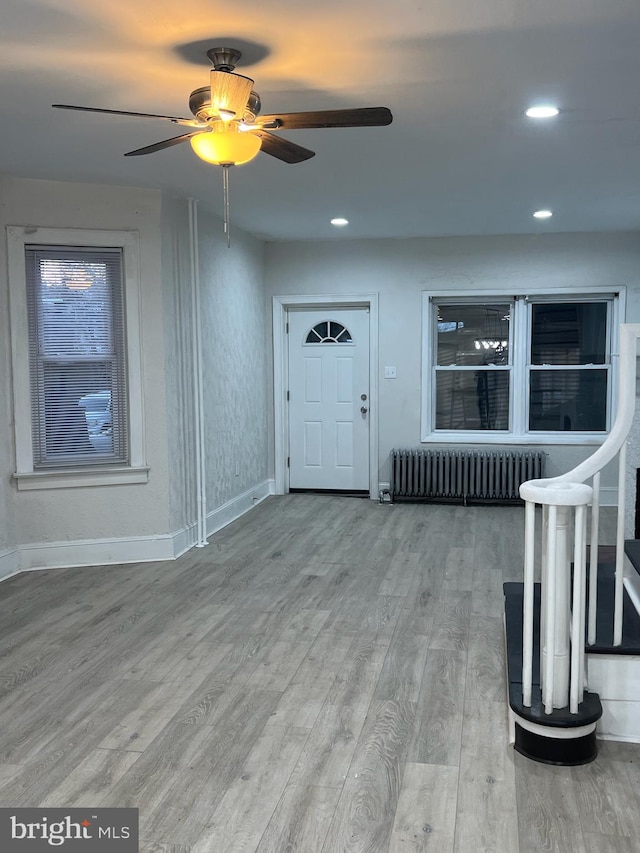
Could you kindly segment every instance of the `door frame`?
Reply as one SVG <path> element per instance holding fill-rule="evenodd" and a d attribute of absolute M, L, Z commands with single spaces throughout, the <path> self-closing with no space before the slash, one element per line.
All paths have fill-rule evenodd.
<path fill-rule="evenodd" d="M 369 310 L 369 491 L 371 499 L 378 499 L 378 298 L 378 294 L 336 295 L 272 296 L 273 348 L 274 428 L 275 494 L 285 494 L 289 492 L 289 470 L 287 464 L 289 453 L 289 421 L 286 394 L 288 386 L 288 351 L 286 327 L 288 310 L 298 308 L 305 309 L 360 308 Z"/>

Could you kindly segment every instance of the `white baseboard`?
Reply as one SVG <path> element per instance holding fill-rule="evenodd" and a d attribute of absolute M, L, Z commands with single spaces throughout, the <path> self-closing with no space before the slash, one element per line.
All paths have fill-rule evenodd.
<path fill-rule="evenodd" d="M 605 700 L 601 699 L 603 712 L 597 726 L 597 737 L 606 740 L 621 741 L 635 743 L 640 743 L 640 702 Z"/>
<path fill-rule="evenodd" d="M 212 535 L 244 514 L 270 495 L 275 494 L 275 480 L 266 480 L 256 486 L 219 507 L 207 514 L 207 522 L 206 527 L 208 537 Z"/>
<path fill-rule="evenodd" d="M 229 501 L 207 514 L 206 530 L 209 537 L 253 508 L 267 497 L 275 493 L 275 480 L 266 480 Z M 194 522 L 173 534 L 174 550 L 174 557 L 178 557 L 195 546 L 198 540 L 196 523 Z"/>
<path fill-rule="evenodd" d="M 125 563 L 170 560 L 174 558 L 172 534 L 164 534 L 155 536 L 128 537 L 108 539 L 28 544 L 19 546 L 20 571 L 32 571 L 56 568 L 66 568 L 121 564 Z"/>
<path fill-rule="evenodd" d="M 598 693 L 602 704 L 603 714 L 598 724 L 598 736 L 604 739 L 640 742 L 640 655 L 609 655 L 587 654 L 587 676 L 589 690 Z"/>
<path fill-rule="evenodd" d="M 17 549 L 13 549 L 1 552 L 0 553 L 0 581 L 6 579 L 11 576 L 16 574 L 20 571 L 19 558 L 19 554 Z"/>
<path fill-rule="evenodd" d="M 176 532 L 151 536 L 127 537 L 96 540 L 83 540 L 27 544 L 5 554 L 0 554 L 0 580 L 19 571 L 33 571 L 57 568 L 67 568 L 155 561 L 172 560 L 189 550 L 197 541 L 196 524 L 192 523 Z M 275 491 L 275 481 L 266 480 L 207 514 L 207 535 L 210 536 L 247 512 Z"/>

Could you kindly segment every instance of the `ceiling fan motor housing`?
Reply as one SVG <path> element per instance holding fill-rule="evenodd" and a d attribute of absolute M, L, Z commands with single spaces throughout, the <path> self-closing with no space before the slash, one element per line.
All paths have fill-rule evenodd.
<path fill-rule="evenodd" d="M 189 108 L 193 115 L 201 122 L 207 123 L 220 118 L 217 110 L 212 107 L 211 98 L 211 90 L 210 86 L 205 86 L 192 91 L 189 98 Z M 249 96 L 242 119 L 248 123 L 253 123 L 260 112 L 261 106 L 261 101 L 258 93 L 252 91 Z"/>

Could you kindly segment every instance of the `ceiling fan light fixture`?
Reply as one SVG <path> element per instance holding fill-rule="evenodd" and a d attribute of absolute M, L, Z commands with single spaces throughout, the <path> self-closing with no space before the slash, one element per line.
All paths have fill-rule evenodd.
<path fill-rule="evenodd" d="M 252 133 L 241 133 L 235 123 L 231 124 L 215 123 L 210 132 L 204 132 L 191 137 L 190 143 L 194 152 L 203 160 L 214 165 L 240 165 L 248 162 L 255 158 L 261 149 L 261 139 Z"/>
<path fill-rule="evenodd" d="M 230 72 L 214 70 L 210 72 L 211 108 L 225 123 L 237 117 L 242 118 L 251 94 L 254 81 L 250 78 Z"/>

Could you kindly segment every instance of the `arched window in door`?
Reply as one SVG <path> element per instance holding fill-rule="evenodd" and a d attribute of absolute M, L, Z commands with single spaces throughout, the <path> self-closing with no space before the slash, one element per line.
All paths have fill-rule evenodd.
<path fill-rule="evenodd" d="M 353 341 L 351 334 L 345 326 L 336 321 L 326 320 L 315 325 L 309 332 L 305 341 L 306 344 L 332 343 L 351 344 Z"/>

